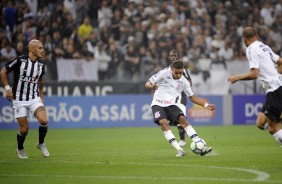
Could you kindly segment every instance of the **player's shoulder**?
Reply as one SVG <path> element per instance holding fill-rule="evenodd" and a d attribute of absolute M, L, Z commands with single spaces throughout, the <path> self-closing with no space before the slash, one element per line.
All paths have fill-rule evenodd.
<path fill-rule="evenodd" d="M 21 55 L 16 58 L 15 59 L 21 62 L 27 62 L 28 60 L 28 55 Z"/>
<path fill-rule="evenodd" d="M 190 85 L 190 83 L 187 78 L 183 75 L 182 75 L 180 79 L 180 82 L 184 85 Z"/>
<path fill-rule="evenodd" d="M 158 72 L 162 74 L 167 74 L 171 73 L 171 68 L 165 68 L 161 70 Z"/>

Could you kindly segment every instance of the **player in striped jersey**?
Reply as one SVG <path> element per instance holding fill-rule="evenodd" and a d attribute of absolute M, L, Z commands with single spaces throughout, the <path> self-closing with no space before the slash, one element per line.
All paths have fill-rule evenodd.
<path fill-rule="evenodd" d="M 186 108 L 187 100 L 186 95 L 183 91 L 180 96 L 177 99 L 177 103 L 179 103 L 179 106 L 183 112 L 186 117 L 186 112 L 187 112 Z M 169 52 L 169 54 L 168 59 L 170 63 L 171 64 L 172 64 L 179 59 L 180 59 L 180 55 L 178 51 L 174 49 Z M 185 136 L 185 132 L 183 128 L 180 124 L 177 124 L 177 126 L 179 133 L 180 138 L 179 145 L 182 146 L 186 145 Z M 184 68 L 183 72 L 183 76 L 189 81 L 191 86 L 192 86 L 192 81 L 187 68 Z"/>
<path fill-rule="evenodd" d="M 17 134 L 17 138 L 18 148 L 15 150 L 19 158 L 28 158 L 24 150 L 24 142 L 29 129 L 28 121 L 27 117 L 28 113 L 28 109 L 36 117 L 39 123 L 39 138 L 37 148 L 41 150 L 43 156 L 48 157 L 49 153 L 44 143 L 44 140 L 47 133 L 48 127 L 48 121 L 43 102 L 44 102 L 43 95 L 43 76 L 45 72 L 45 67 L 44 63 L 39 59 L 43 57 L 44 52 L 43 45 L 39 40 L 31 40 L 28 45 L 28 56 L 20 56 L 16 58 L 8 63 L 2 68 L 1 73 L 1 79 L 6 91 L 6 98 L 13 103 L 12 104 L 14 112 L 14 116 L 17 120 L 19 127 L 19 131 Z M 7 74 L 13 71 L 14 73 L 14 80 L 12 88 L 10 87 L 8 79 Z"/>

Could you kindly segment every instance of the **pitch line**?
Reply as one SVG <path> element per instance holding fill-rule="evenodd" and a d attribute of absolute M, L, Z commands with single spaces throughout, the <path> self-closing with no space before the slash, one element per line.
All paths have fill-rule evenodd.
<path fill-rule="evenodd" d="M 209 166 L 203 166 L 184 164 L 164 164 L 142 163 L 130 163 L 108 162 L 84 162 L 82 163 L 89 164 L 108 164 L 123 165 L 127 164 L 132 165 L 137 165 L 158 166 L 183 167 L 198 167 L 202 168 L 221 169 L 233 170 L 237 171 L 246 172 L 256 175 L 257 176 L 253 179 L 248 179 L 226 178 L 212 178 L 180 177 L 159 177 L 137 176 L 104 176 L 94 175 L 96 176 L 88 175 L 53 175 L 51 176 L 62 178 L 64 177 L 69 178 L 88 178 L 121 179 L 141 179 L 145 180 L 146 179 L 155 180 L 159 179 L 174 180 L 193 180 L 197 181 L 201 180 L 208 181 L 221 181 L 254 182 L 269 182 L 282 183 L 282 181 L 275 180 L 267 181 L 270 176 L 268 173 L 257 170 L 242 168 L 231 167 Z M 14 177 L 12 176 L 33 177 L 40 177 L 47 176 L 49 175 L 25 174 L 0 174 L 0 176 L 9 176 Z M 67 161 L 57 161 L 55 162 L 68 163 L 81 163 L 83 162 Z M 10 162 L 8 161 L 0 161 L 1 162 Z"/>
<path fill-rule="evenodd" d="M 128 175 L 124 176 L 114 176 L 94 175 L 59 175 L 35 174 L 0 174 L 0 176 L 7 177 L 40 177 L 38 178 L 47 177 L 51 177 L 49 176 L 60 178 L 83 178 L 102 179 L 126 179 L 126 180 L 130 179 L 149 180 L 153 180 L 157 181 L 162 180 L 171 180 L 176 181 L 174 180 L 183 181 L 189 180 L 194 181 L 223 181 L 242 182 L 254 182 L 254 180 L 250 179 L 245 179 L 225 178 L 208 178 L 188 177 L 160 177 L 140 176 L 132 176 Z M 281 181 L 275 180 L 271 180 L 269 181 L 261 181 L 259 182 L 270 183 L 282 183 Z"/>

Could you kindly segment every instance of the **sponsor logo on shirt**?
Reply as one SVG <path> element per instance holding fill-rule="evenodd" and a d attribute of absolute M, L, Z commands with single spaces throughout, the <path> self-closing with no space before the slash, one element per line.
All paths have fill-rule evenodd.
<path fill-rule="evenodd" d="M 155 100 L 159 103 L 164 104 L 171 104 L 174 103 L 170 100 Z"/>
<path fill-rule="evenodd" d="M 21 75 L 20 80 L 25 82 L 34 83 L 36 80 L 36 78 L 34 77 L 22 76 Z"/>

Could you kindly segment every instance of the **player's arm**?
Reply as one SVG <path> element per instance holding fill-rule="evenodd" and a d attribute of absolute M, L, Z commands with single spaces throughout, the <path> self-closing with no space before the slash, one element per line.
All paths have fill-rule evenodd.
<path fill-rule="evenodd" d="M 160 71 L 149 78 L 149 79 L 145 84 L 145 88 L 151 90 L 156 90 L 158 89 L 158 85 L 157 85 L 159 81 L 163 78 L 166 73 L 166 70 L 162 70 Z"/>
<path fill-rule="evenodd" d="M 189 97 L 189 98 L 192 102 L 208 109 L 213 111 L 216 107 L 214 104 L 210 104 L 206 102 L 194 95 L 190 96 Z"/>
<path fill-rule="evenodd" d="M 279 74 L 282 74 L 282 59 L 280 56 L 279 58 L 276 63 L 277 63 L 277 70 Z"/>
<path fill-rule="evenodd" d="M 1 71 L 1 74 L 0 74 L 3 86 L 4 86 L 6 93 L 6 97 L 10 102 L 13 98 L 13 95 L 11 87 L 10 88 L 9 83 L 7 75 L 8 71 L 7 71 L 6 67 L 3 67 Z"/>
<path fill-rule="evenodd" d="M 44 103 L 44 101 L 43 89 L 44 83 L 43 78 L 42 75 L 39 79 L 38 84 L 39 95 L 43 103 Z"/>
<path fill-rule="evenodd" d="M 240 80 L 254 80 L 258 78 L 259 74 L 259 69 L 257 68 L 251 68 L 250 71 L 244 74 L 231 75 L 228 77 L 228 81 L 231 81 L 229 82 L 234 83 Z"/>
<path fill-rule="evenodd" d="M 155 90 L 159 87 L 155 84 L 152 84 L 151 81 L 148 80 L 145 84 L 145 88 L 151 90 Z"/>

